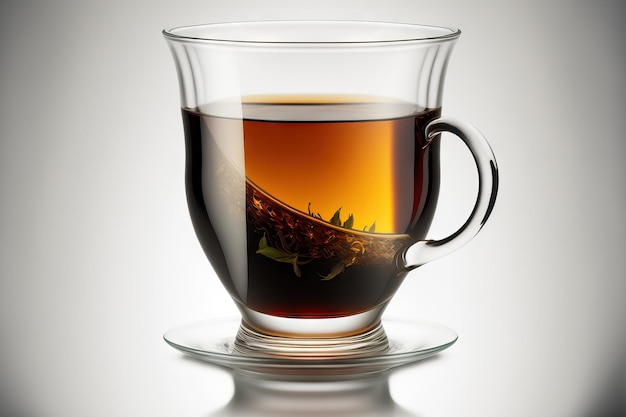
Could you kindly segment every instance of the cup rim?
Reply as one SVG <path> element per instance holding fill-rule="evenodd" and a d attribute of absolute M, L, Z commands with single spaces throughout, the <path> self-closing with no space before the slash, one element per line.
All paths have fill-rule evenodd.
<path fill-rule="evenodd" d="M 182 26 L 163 29 L 162 34 L 166 39 L 181 42 L 197 42 L 222 44 L 308 46 L 333 46 L 346 45 L 350 46 L 384 44 L 431 43 L 456 40 L 462 33 L 458 28 L 386 21 L 352 20 L 257 20 L 255 21 L 234 21 Z M 330 28 L 335 28 L 336 35 L 330 34 Z"/>

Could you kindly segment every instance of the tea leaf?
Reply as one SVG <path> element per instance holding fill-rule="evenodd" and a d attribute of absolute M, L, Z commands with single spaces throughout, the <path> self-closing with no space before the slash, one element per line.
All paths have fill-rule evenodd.
<path fill-rule="evenodd" d="M 343 223 L 343 227 L 345 228 L 352 229 L 354 225 L 354 218 L 353 214 L 350 214 L 347 220 Z"/>
<path fill-rule="evenodd" d="M 330 223 L 333 225 L 337 226 L 341 226 L 342 224 L 340 217 L 341 206 L 334 214 L 330 220 Z"/>
<path fill-rule="evenodd" d="M 259 250 L 264 249 L 270 246 L 268 244 L 267 242 L 267 239 L 265 235 L 265 233 L 260 240 L 259 245 Z M 258 251 L 257 252 L 258 254 Z"/>
<path fill-rule="evenodd" d="M 375 231 L 376 226 L 376 222 L 374 220 L 374 222 L 369 229 L 370 234 L 371 233 L 374 233 Z"/>
<path fill-rule="evenodd" d="M 294 258 L 297 258 L 297 255 L 287 253 L 279 249 L 268 246 L 261 248 L 260 246 L 256 253 L 263 255 L 278 262 L 291 263 L 294 261 Z"/>
<path fill-rule="evenodd" d="M 292 264 L 294 272 L 294 273 L 297 277 L 301 277 L 301 273 L 298 262 L 297 258 L 297 254 Z"/>
<path fill-rule="evenodd" d="M 324 281 L 330 280 L 334 278 L 338 275 L 344 272 L 345 268 L 345 262 L 342 260 L 337 263 L 326 276 L 319 274 Z"/>
<path fill-rule="evenodd" d="M 298 254 L 291 254 L 276 248 L 272 247 L 268 245 L 265 235 L 261 238 L 259 244 L 259 248 L 256 253 L 267 257 L 275 261 L 279 262 L 292 264 L 296 276 L 301 277 L 301 272 L 298 263 Z"/>

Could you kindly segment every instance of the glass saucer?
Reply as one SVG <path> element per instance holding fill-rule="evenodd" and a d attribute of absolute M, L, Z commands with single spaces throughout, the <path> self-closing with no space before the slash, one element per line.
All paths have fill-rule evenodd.
<path fill-rule="evenodd" d="M 390 344 L 387 350 L 366 356 L 315 359 L 309 358 L 276 357 L 251 353 L 242 354 L 236 350 L 234 345 L 235 337 L 241 324 L 241 318 L 223 318 L 203 321 L 181 326 L 170 330 L 162 336 L 168 344 L 187 355 L 216 365 L 228 367 L 240 372 L 279 376 L 342 376 L 371 374 L 385 371 L 395 367 L 409 364 L 437 354 L 455 343 L 458 337 L 454 331 L 438 324 L 424 321 L 389 318 L 382 318 L 383 326 Z"/>

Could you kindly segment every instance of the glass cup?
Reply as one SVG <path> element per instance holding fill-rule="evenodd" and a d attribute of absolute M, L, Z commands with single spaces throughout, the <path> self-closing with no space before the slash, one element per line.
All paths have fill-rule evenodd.
<path fill-rule="evenodd" d="M 409 24 L 354 21 L 260 21 L 201 25 L 169 29 L 163 32 L 173 55 L 179 78 L 186 145 L 186 184 L 188 205 L 196 234 L 210 262 L 243 316 L 236 344 L 241 351 L 277 355 L 369 355 L 388 348 L 380 316 L 410 270 L 449 253 L 471 240 L 489 217 L 495 201 L 498 179 L 495 158 L 485 138 L 469 124 L 441 116 L 443 82 L 450 53 L 461 32 L 455 29 Z M 475 159 L 480 187 L 474 208 L 464 226 L 443 240 L 428 240 L 427 233 L 436 210 L 440 178 L 440 132 L 450 132 L 463 141 Z"/>

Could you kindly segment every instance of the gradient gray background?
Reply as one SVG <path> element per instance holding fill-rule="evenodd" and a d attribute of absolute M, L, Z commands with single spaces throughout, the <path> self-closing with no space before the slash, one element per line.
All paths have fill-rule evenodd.
<path fill-rule="evenodd" d="M 460 333 L 457 344 L 433 361 L 398 371 L 390 379 L 392 398 L 415 416 L 521 416 L 584 417 L 616 415 L 624 396 L 626 260 L 625 80 L 624 9 L 620 2 L 590 1 L 527 2 L 407 1 L 139 1 L 4 1 L 0 12 L 0 415 L 45 416 L 207 416 L 227 403 L 234 389 L 227 372 L 183 359 L 160 339 L 163 332 L 175 324 L 238 313 L 210 269 L 191 228 L 183 190 L 184 155 L 175 67 L 159 31 L 164 27 L 224 20 L 292 18 L 339 18 L 406 21 L 460 27 L 463 33 L 450 62 L 444 98 L 444 113 L 471 121 L 489 138 L 501 168 L 501 192 L 492 217 L 479 237 L 457 253 L 419 269 L 406 281 L 386 314 L 440 321 Z M 444 137 L 444 190 L 433 236 L 442 236 L 464 220 L 474 195 L 475 180 L 471 160 L 454 138 Z"/>

